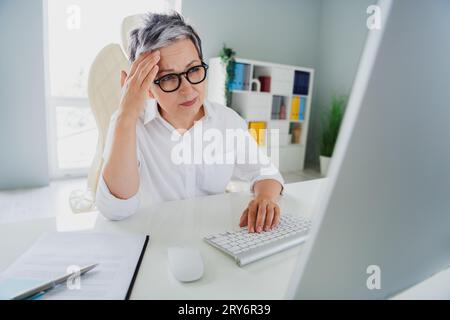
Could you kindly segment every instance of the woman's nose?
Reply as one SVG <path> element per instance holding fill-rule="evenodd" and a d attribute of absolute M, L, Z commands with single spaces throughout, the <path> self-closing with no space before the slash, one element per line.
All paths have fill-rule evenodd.
<path fill-rule="evenodd" d="M 181 76 L 181 80 L 180 89 L 181 92 L 188 92 L 192 90 L 192 85 L 187 79 L 185 76 Z"/>

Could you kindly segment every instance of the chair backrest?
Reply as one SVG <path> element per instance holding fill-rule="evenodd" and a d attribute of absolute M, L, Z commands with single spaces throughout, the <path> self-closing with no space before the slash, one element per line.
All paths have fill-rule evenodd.
<path fill-rule="evenodd" d="M 128 59 L 129 33 L 135 28 L 139 27 L 142 23 L 144 15 L 138 14 L 124 18 L 121 27 L 121 33 L 122 47 L 118 44 L 110 44 L 105 47 L 98 53 L 91 66 L 88 79 L 88 97 L 91 108 L 97 124 L 98 132 L 98 140 L 96 152 L 88 174 L 88 187 L 95 200 L 95 195 L 98 183 L 99 176 L 102 170 L 103 164 L 103 153 L 109 126 L 110 118 L 114 112 L 119 106 L 121 96 L 120 73 L 123 70 L 128 71 L 130 67 L 128 63 Z"/>
<path fill-rule="evenodd" d="M 121 31 L 122 47 L 128 58 L 129 56 L 129 35 L 132 30 L 142 25 L 144 16 L 143 14 L 139 14 L 130 16 L 124 18 L 122 22 Z"/>
<path fill-rule="evenodd" d="M 98 129 L 98 142 L 95 156 L 90 168 L 88 176 L 88 187 L 94 196 L 97 188 L 98 180 L 103 164 L 103 152 L 107 135 L 110 119 L 114 111 L 118 109 L 120 102 L 121 95 L 120 76 L 121 70 L 129 71 L 129 63 L 120 45 L 118 44 L 109 44 L 100 51 L 95 58 L 90 68 L 88 80 L 88 98 Z"/>

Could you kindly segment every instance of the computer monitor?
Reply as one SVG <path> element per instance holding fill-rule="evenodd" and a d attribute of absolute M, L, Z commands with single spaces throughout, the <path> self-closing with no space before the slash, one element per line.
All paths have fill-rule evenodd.
<path fill-rule="evenodd" d="M 450 1 L 446 0 L 388 0 L 380 1 L 382 29 L 369 32 L 330 167 L 325 189 L 317 205 L 310 237 L 300 256 L 286 298 L 303 299 L 315 298 L 332 299 L 356 299 L 388 298 L 405 289 L 450 266 L 450 6 Z"/>

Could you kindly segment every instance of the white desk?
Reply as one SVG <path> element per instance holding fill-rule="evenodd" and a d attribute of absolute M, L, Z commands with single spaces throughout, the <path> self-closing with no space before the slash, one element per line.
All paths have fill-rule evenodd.
<path fill-rule="evenodd" d="M 98 214 L 84 214 L 0 225 L 0 271 L 2 271 L 33 243 L 42 232 L 51 231 L 90 230 L 116 232 L 134 232 L 150 234 L 150 240 L 131 297 L 133 299 L 283 299 L 298 255 L 302 251 L 302 246 L 291 249 L 241 268 L 237 266 L 233 259 L 205 243 L 202 238 L 206 235 L 238 228 L 238 223 L 241 213 L 250 199 L 250 193 L 234 193 L 193 199 L 162 203 L 149 208 L 143 208 L 135 216 L 120 222 L 110 222 Z M 205 265 L 205 273 L 201 280 L 187 284 L 178 283 L 167 270 L 167 248 L 176 245 L 185 245 L 195 247 L 201 251 Z M 280 204 L 282 213 L 312 217 L 314 204 L 326 179 L 321 179 L 286 185 L 285 194 Z M 399 298 L 436 297 L 436 283 L 440 283 L 439 279 L 428 279 L 423 290 L 420 285 L 399 295 Z M 440 288 L 441 297 L 450 297 L 450 289 Z"/>

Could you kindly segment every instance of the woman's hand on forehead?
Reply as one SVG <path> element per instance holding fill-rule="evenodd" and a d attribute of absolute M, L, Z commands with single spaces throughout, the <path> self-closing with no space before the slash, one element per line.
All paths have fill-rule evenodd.
<path fill-rule="evenodd" d="M 136 120 L 143 111 L 150 87 L 154 80 L 159 70 L 158 63 L 160 59 L 160 51 L 157 50 L 152 52 L 146 52 L 140 55 L 132 64 L 130 71 L 128 75 L 123 71 L 121 76 L 122 94 L 119 110 L 122 114 L 129 115 Z"/>

